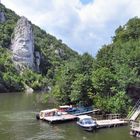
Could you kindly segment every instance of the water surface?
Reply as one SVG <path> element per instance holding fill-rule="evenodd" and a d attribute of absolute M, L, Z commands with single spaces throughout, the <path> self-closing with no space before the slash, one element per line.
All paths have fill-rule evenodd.
<path fill-rule="evenodd" d="M 45 105 L 38 103 L 37 102 L 37 101 L 40 95 L 38 94 L 29 94 L 31 95 L 16 93 L 7 93 L 3 94 L 0 94 L 0 140 L 135 140 L 136 138 L 130 136 L 129 133 L 129 127 L 125 126 L 117 128 L 113 128 L 101 129 L 94 133 L 91 133 L 84 131 L 76 125 L 76 122 L 72 122 L 60 124 L 51 125 L 45 122 L 36 120 L 35 115 L 37 112 L 43 109 L 52 108 L 50 107 L 54 105 L 47 104 Z"/>

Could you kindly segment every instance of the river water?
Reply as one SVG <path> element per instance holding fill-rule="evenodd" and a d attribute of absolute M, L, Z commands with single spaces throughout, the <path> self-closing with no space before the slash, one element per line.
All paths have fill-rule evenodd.
<path fill-rule="evenodd" d="M 84 131 L 76 125 L 76 122 L 71 122 L 60 124 L 54 124 L 52 125 L 42 121 L 37 121 L 35 117 L 35 115 L 39 110 L 50 108 L 50 105 L 45 105 L 38 103 L 37 102 L 38 99 L 40 95 L 38 94 L 29 94 L 31 95 L 16 93 L 7 93 L 3 94 L 0 94 L 0 140 L 133 140 L 137 139 L 129 135 L 129 128 L 130 127 L 126 126 L 115 128 L 111 128 L 101 129 L 93 133 L 91 133 Z"/>

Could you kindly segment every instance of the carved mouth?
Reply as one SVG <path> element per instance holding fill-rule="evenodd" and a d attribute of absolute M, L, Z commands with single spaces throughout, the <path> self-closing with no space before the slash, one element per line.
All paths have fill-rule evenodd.
<path fill-rule="evenodd" d="M 24 62 L 23 61 L 27 62 L 28 60 L 28 62 L 34 60 L 32 58 L 28 56 L 27 58 L 27 55 L 25 56 L 13 55 L 13 60 L 15 61 L 22 62 L 20 61 Z"/>
<path fill-rule="evenodd" d="M 13 55 L 19 57 L 31 57 L 32 55 L 32 54 L 28 49 L 24 48 L 25 49 L 21 49 L 14 52 Z"/>
<path fill-rule="evenodd" d="M 14 53 L 13 57 L 14 56 L 16 57 L 20 57 L 23 58 L 21 57 L 30 58 L 32 56 L 31 53 L 30 53 L 26 51 L 27 52 L 19 52 L 21 53 L 17 52 L 19 53 Z"/>

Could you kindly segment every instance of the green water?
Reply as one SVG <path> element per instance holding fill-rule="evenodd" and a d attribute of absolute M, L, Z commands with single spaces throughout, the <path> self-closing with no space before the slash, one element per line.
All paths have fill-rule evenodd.
<path fill-rule="evenodd" d="M 7 93 L 5 94 L 0 94 L 0 140 L 134 140 L 135 138 L 130 136 L 129 133 L 129 127 L 126 126 L 117 128 L 110 128 L 98 130 L 98 131 L 94 133 L 90 133 L 82 130 L 82 129 L 77 126 L 75 122 L 63 123 L 64 124 L 51 125 L 47 123 L 42 121 L 38 121 L 35 119 L 35 115 L 38 111 L 43 109 L 50 108 L 50 105 L 42 105 L 38 103 L 37 102 L 38 99 L 40 95 L 38 94 L 27 95 L 25 94 Z"/>

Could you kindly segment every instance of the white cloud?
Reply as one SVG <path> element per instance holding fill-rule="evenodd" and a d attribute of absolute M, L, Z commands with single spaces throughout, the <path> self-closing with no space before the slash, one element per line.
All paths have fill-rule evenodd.
<path fill-rule="evenodd" d="M 138 0 L 124 0 L 120 1 L 116 0 L 95 0 L 85 5 L 80 2 L 80 0 L 50 0 L 17 0 L 6 0 L 2 2 L 7 6 L 19 14 L 25 16 L 34 23 L 40 26 L 48 32 L 63 40 L 66 43 L 73 49 L 81 53 L 85 52 L 89 52 L 91 54 L 95 55 L 99 49 L 104 44 L 111 42 L 111 36 L 113 36 L 115 29 L 121 24 L 125 24 L 129 18 L 136 16 L 140 16 L 140 7 L 139 9 L 140 1 Z"/>

